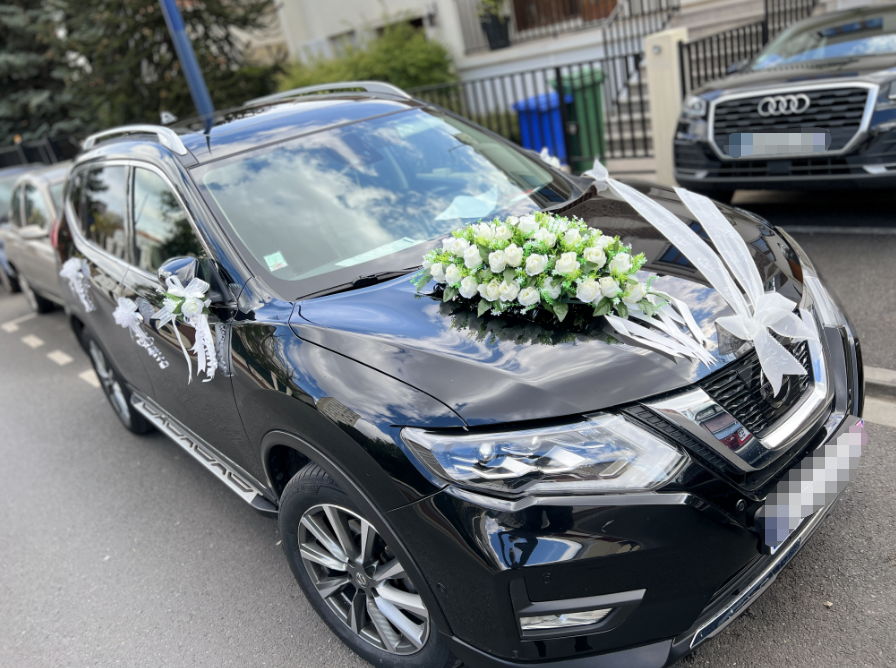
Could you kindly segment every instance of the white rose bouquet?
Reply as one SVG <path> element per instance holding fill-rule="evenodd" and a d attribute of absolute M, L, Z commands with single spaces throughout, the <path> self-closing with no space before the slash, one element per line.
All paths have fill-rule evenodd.
<path fill-rule="evenodd" d="M 634 277 L 646 260 L 643 254 L 632 256 L 630 246 L 625 245 L 616 237 L 607 237 L 578 218 L 570 219 L 543 212 L 518 217 L 511 216 L 502 221 L 481 222 L 453 231 L 452 238 L 444 241 L 441 249 L 432 250 L 424 257 L 423 270 L 412 279 L 419 290 L 432 280 L 444 285 L 443 302 L 464 298 L 478 304 L 478 314 L 511 312 L 524 313 L 540 308 L 551 313 L 562 322 L 572 307 L 591 310 L 593 318 L 614 312 L 626 319 L 631 308 L 638 309 L 651 316 L 665 304 L 655 298 L 649 299 L 650 281 L 643 283 Z"/>

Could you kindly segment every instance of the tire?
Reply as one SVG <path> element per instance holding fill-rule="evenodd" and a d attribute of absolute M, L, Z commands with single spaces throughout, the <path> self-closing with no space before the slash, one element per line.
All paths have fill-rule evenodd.
<path fill-rule="evenodd" d="M 0 284 L 8 293 L 17 293 L 21 290 L 19 284 L 16 278 L 8 274 L 4 267 L 0 264 Z"/>
<path fill-rule="evenodd" d="M 51 301 L 37 294 L 32 288 L 24 275 L 20 274 L 18 278 L 19 284 L 29 306 L 33 311 L 39 314 L 43 314 L 48 313 L 55 309 L 55 304 Z"/>
<path fill-rule="evenodd" d="M 309 464 L 288 483 L 282 496 L 279 511 L 279 525 L 283 549 L 292 572 L 311 605 L 337 636 L 357 654 L 375 666 L 390 668 L 454 668 L 461 665 L 441 639 L 413 585 L 381 536 L 328 474 L 315 464 Z M 404 627 L 402 631 L 389 619 L 397 620 Z"/>
<path fill-rule="evenodd" d="M 108 357 L 99 343 L 89 330 L 85 328 L 81 331 L 82 344 L 90 359 L 103 391 L 113 410 L 125 428 L 137 435 L 143 435 L 152 432 L 154 427 L 145 417 L 132 408 L 131 401 L 131 393 L 126 384 L 110 362 Z"/>

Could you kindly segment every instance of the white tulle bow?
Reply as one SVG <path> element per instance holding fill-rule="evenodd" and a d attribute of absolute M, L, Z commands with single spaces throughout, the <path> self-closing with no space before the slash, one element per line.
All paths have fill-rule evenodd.
<path fill-rule="evenodd" d="M 86 260 L 75 258 L 70 258 L 62 265 L 59 275 L 67 280 L 72 291 L 77 295 L 87 313 L 95 311 L 95 306 L 89 294 L 87 277 L 89 270 L 86 264 Z"/>
<path fill-rule="evenodd" d="M 210 285 L 199 278 L 193 278 L 185 288 L 178 277 L 170 276 L 165 280 L 169 295 L 176 299 L 166 298 L 161 309 L 153 315 L 153 319 L 159 321 L 159 328 L 171 322 L 176 336 L 188 365 L 188 384 L 192 379 L 192 369 L 191 358 L 179 333 L 175 311 L 179 308 L 186 324 L 195 330 L 195 342 L 190 351 L 197 355 L 197 373 L 205 373 L 206 379 L 202 382 L 207 382 L 213 379 L 218 365 L 217 353 L 207 316 L 202 310 L 209 307 L 211 301 L 205 298 Z"/>

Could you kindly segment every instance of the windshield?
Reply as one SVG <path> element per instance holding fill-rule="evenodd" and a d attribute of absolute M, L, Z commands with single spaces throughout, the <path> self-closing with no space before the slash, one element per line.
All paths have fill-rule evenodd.
<path fill-rule="evenodd" d="M 757 58 L 752 69 L 759 70 L 785 65 L 839 58 L 851 58 L 896 53 L 896 9 L 883 9 L 878 13 L 865 18 L 847 15 L 823 24 L 814 23 L 811 27 L 797 25 L 781 33 Z"/>
<path fill-rule="evenodd" d="M 0 178 L 0 222 L 6 221 L 9 215 L 13 186 L 18 177 L 18 173 L 17 175 Z"/>
<path fill-rule="evenodd" d="M 352 280 L 355 276 L 419 265 L 423 254 L 435 245 L 433 241 L 466 223 L 531 212 L 572 197 L 572 185 L 551 173 L 542 162 L 455 118 L 434 111 L 410 110 L 316 133 L 205 167 L 199 180 L 207 198 L 212 200 L 235 236 L 261 268 L 279 281 L 309 281 L 309 285 L 295 286 L 288 293 L 304 295 Z"/>

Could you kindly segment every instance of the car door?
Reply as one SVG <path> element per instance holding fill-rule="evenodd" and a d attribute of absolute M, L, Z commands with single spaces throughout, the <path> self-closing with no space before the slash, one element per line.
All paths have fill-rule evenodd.
<path fill-rule="evenodd" d="M 258 453 L 250 446 L 237 410 L 227 363 L 218 367 L 212 380 L 205 382 L 206 376 L 197 376 L 197 357 L 190 349 L 195 341 L 195 331 L 180 318 L 174 323 L 158 327 L 158 321 L 143 315 L 144 331 L 164 358 L 164 365 L 144 352 L 143 359 L 152 381 L 154 400 L 164 410 L 245 472 L 257 476 Z M 157 271 L 166 261 L 175 257 L 208 258 L 208 254 L 178 192 L 162 173 L 149 166 L 134 166 L 132 178 L 132 232 L 134 265 L 128 275 L 126 289 L 134 298 L 141 313 L 157 312 L 162 306 L 164 298 Z M 209 320 L 213 333 L 220 342 L 218 349 L 226 358 L 229 354 L 232 311 L 212 308 Z M 186 356 L 180 344 L 177 333 L 187 349 Z"/>
<path fill-rule="evenodd" d="M 54 208 L 49 200 L 49 193 L 32 182 L 25 182 L 23 189 L 23 209 L 24 226 L 20 229 L 21 242 L 25 261 L 21 269 L 33 286 L 38 288 L 43 294 L 56 297 L 60 295 L 55 253 L 50 240 L 50 233 L 55 217 Z"/>
<path fill-rule="evenodd" d="M 142 392 L 150 391 L 151 383 L 140 356 L 135 353 L 135 346 L 132 333 L 117 324 L 113 315 L 120 297 L 124 296 L 125 277 L 129 271 L 127 233 L 129 167 L 123 164 L 108 164 L 79 170 L 73 174 L 69 197 L 70 210 L 77 214 L 72 221 L 78 231 L 77 247 L 86 260 L 88 281 L 88 295 L 95 309 L 84 309 L 79 315 L 102 345 L 120 375 L 135 389 Z"/>

